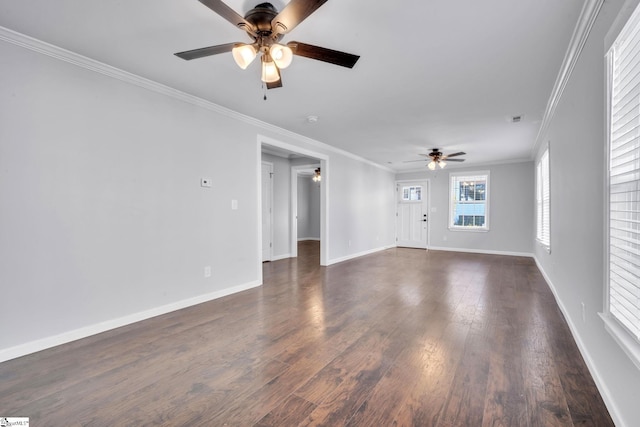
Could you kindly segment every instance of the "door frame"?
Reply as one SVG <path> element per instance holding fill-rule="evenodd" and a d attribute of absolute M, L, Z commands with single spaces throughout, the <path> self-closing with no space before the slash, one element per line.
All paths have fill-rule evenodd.
<path fill-rule="evenodd" d="M 431 200 L 431 183 L 429 178 L 418 178 L 414 179 L 395 180 L 396 193 L 395 202 L 396 217 L 394 222 L 395 232 L 395 239 L 397 244 L 398 234 L 398 216 L 399 190 L 399 186 L 406 183 L 424 183 L 427 193 L 426 204 L 426 208 L 428 217 L 427 224 L 427 233 L 426 246 L 425 250 L 429 250 L 430 246 L 432 215 L 430 198 Z"/>
<path fill-rule="evenodd" d="M 262 195 L 262 190 L 265 184 L 262 178 L 262 166 L 268 166 L 270 171 L 270 176 L 268 184 L 269 188 L 269 198 L 270 196 L 269 205 L 270 209 L 269 218 L 269 225 L 270 237 L 269 235 L 270 246 L 268 250 L 268 258 L 265 260 L 263 256 L 264 252 L 264 248 L 261 249 L 261 262 L 269 261 L 273 260 L 273 224 L 274 226 L 273 217 L 273 178 L 274 164 L 271 162 L 261 160 L 261 197 Z M 262 215 L 262 204 L 265 201 L 261 199 L 261 204 L 260 206 Z M 261 238 L 263 235 L 263 231 L 261 227 Z M 262 228 L 262 217 L 260 223 Z"/>
<path fill-rule="evenodd" d="M 325 179 L 324 170 L 322 167 L 322 162 L 317 163 L 291 166 L 291 216 L 290 214 L 291 222 L 291 229 L 290 233 L 291 239 L 290 246 L 291 244 L 291 257 L 298 257 L 298 252 L 297 248 L 298 244 L 298 229 L 297 225 L 298 209 L 298 178 L 299 174 L 302 170 L 320 167 L 322 172 L 321 191 L 322 194 L 322 187 Z M 322 224 L 321 226 L 321 241 L 322 239 Z M 322 195 L 321 197 L 321 211 L 322 209 Z"/>
<path fill-rule="evenodd" d="M 320 266 L 327 266 L 329 258 L 329 217 L 328 213 L 329 209 L 330 179 L 330 161 L 328 155 L 283 142 L 261 134 L 257 134 L 256 153 L 257 188 L 261 188 L 261 179 L 262 145 L 264 144 L 284 149 L 307 157 L 311 157 L 319 160 L 322 170 L 322 177 L 320 211 L 321 220 L 320 229 Z M 257 256 L 258 262 L 256 266 L 259 283 L 262 283 L 262 242 L 262 191 L 257 191 L 258 195 L 257 212 Z M 290 253 L 297 253 L 297 240 L 294 245 L 291 241 Z M 297 193 L 295 194 L 290 194 L 290 200 L 295 199 L 297 205 Z M 293 230 L 293 217 L 289 219 L 291 225 L 290 232 Z M 297 227 L 295 233 L 297 238 Z"/>

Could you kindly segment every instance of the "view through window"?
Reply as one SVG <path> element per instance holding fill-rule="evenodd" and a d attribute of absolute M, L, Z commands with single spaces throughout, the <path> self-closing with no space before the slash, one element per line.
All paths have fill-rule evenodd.
<path fill-rule="evenodd" d="M 451 194 L 450 201 L 450 215 L 449 228 L 454 229 L 481 230 L 488 230 L 488 195 L 489 173 L 487 172 L 464 175 L 451 173 L 450 190 Z"/>

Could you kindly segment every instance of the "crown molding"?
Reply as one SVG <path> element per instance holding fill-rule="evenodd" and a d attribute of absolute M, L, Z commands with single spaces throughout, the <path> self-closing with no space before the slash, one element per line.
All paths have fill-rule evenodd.
<path fill-rule="evenodd" d="M 274 125 L 243 114 L 206 100 L 109 65 L 78 54 L 62 48 L 31 37 L 4 27 L 0 26 L 0 40 L 77 66 L 170 97 L 194 105 L 266 130 L 270 132 L 308 144 L 317 148 L 345 156 L 376 167 L 388 172 L 394 173 L 392 169 L 369 160 L 352 153 Z"/>
<path fill-rule="evenodd" d="M 531 150 L 531 158 L 535 159 L 539 147 L 543 140 L 546 136 L 548 128 L 552 120 L 565 88 L 577 63 L 599 13 L 605 0 L 586 0 L 584 4 L 574 30 L 562 64 L 558 74 L 550 97 L 534 144 Z"/>

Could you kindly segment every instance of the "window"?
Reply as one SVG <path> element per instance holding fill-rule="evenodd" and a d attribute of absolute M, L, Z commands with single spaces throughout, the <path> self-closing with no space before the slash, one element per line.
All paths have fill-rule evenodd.
<path fill-rule="evenodd" d="M 607 55 L 608 65 L 608 131 L 607 235 L 607 263 L 606 298 L 604 318 L 606 327 L 640 369 L 640 84 L 640 64 L 638 60 L 640 53 L 640 13 L 636 10 L 618 36 Z"/>
<path fill-rule="evenodd" d="M 422 201 L 422 186 L 405 186 L 402 190 L 402 201 Z"/>
<path fill-rule="evenodd" d="M 549 173 L 549 148 L 547 147 L 536 166 L 536 239 L 550 252 L 550 196 Z"/>
<path fill-rule="evenodd" d="M 488 231 L 488 202 L 489 180 L 489 172 L 481 172 L 468 174 L 450 174 L 450 210 L 449 229 L 485 231 Z"/>

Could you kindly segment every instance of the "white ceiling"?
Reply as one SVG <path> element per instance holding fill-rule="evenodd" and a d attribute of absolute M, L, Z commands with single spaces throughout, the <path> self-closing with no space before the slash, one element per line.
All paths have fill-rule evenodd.
<path fill-rule="evenodd" d="M 365 0 L 330 0 L 284 38 L 284 42 L 294 40 L 361 55 L 353 70 L 295 56 L 293 64 L 282 73 L 284 87 L 267 91 L 268 100 L 264 101 L 257 60 L 245 71 L 238 69 L 229 53 L 190 61 L 179 59 L 172 53 L 218 44 L 250 41 L 247 35 L 196 0 L 7 0 L 0 2 L 0 25 L 24 34 L 155 81 L 297 133 L 340 148 L 399 171 L 425 168 L 421 163 L 403 163 L 437 147 L 446 153 L 465 151 L 468 165 L 529 159 L 557 75 L 583 4 L 577 0 L 408 0 L 400 3 Z M 228 5 L 242 15 L 261 1 L 227 0 Z M 523 114 L 521 123 L 510 123 L 510 117 Z M 317 124 L 306 121 L 309 115 L 319 116 Z M 280 11 L 286 2 L 274 0 L 273 4 Z"/>

